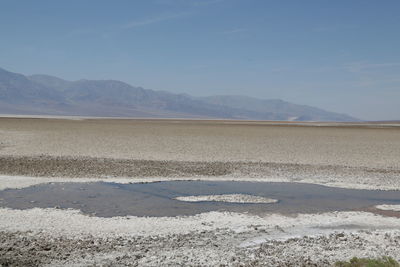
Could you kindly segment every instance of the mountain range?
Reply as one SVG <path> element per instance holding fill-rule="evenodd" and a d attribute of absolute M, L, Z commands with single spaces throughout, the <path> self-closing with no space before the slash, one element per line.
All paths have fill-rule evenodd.
<path fill-rule="evenodd" d="M 158 91 L 136 87 L 120 81 L 112 80 L 87 80 L 69 81 L 47 75 L 36 75 L 26 76 L 21 74 L 10 72 L 0 68 L 0 114 L 49 115 L 71 115 L 109 117 L 143 117 L 166 118 L 207 118 L 230 119 L 303 121 L 357 121 L 359 120 L 347 115 L 326 111 L 318 108 L 290 103 L 279 99 L 261 99 L 244 96 L 223 95 L 204 97 L 195 97 L 185 94 L 176 94 L 164 91 Z"/>

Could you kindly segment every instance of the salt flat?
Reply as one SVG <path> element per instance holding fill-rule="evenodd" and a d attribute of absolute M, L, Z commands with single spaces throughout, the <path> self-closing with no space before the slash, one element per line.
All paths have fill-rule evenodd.
<path fill-rule="evenodd" d="M 288 163 L 293 164 L 336 165 L 354 167 L 400 169 L 400 127 L 382 127 L 374 124 L 340 124 L 302 123 L 298 124 L 262 122 L 189 120 L 140 120 L 118 119 L 88 119 L 80 120 L 20 118 L 0 118 L 1 155 L 30 156 L 46 155 L 53 156 L 92 157 L 122 159 L 193 161 L 218 161 L 227 162 L 234 161 Z"/>
<path fill-rule="evenodd" d="M 158 178 L 162 180 L 171 179 L 207 179 L 212 176 L 227 180 L 288 181 L 307 182 L 340 187 L 374 189 L 400 189 L 400 127 L 396 127 L 391 124 L 374 124 L 306 123 L 190 120 L 85 119 L 81 120 L 30 118 L 0 118 L 0 153 L 1 175 L 50 177 L 109 178 Z"/>
<path fill-rule="evenodd" d="M 394 190 L 400 190 L 400 129 L 397 124 L 367 124 L 259 122 L 195 120 L 165 120 L 101 119 L 81 118 L 77 120 L 58 118 L 12 118 L 2 117 L 0 121 L 0 189 L 22 188 L 42 183 L 107 181 L 121 183 L 168 181 L 172 180 L 301 182 L 348 188 Z M 271 266 L 313 264 L 328 266 L 336 260 L 348 259 L 353 256 L 392 256 L 399 260 L 400 218 L 394 209 L 389 215 L 375 213 L 367 207 L 365 211 L 349 212 L 332 212 L 313 214 L 299 214 L 293 217 L 274 214 L 256 216 L 248 214 L 216 211 L 189 216 L 155 218 L 127 217 L 102 218 L 81 214 L 78 210 L 48 209 L 37 208 L 25 210 L 0 209 L 1 257 L 2 261 L 30 265 L 57 264 L 84 265 L 97 264 L 110 265 L 131 263 L 138 265 L 214 265 L 221 263 L 234 266 L 242 264 Z M 38 248 L 27 254 L 26 249 L 30 246 Z"/>

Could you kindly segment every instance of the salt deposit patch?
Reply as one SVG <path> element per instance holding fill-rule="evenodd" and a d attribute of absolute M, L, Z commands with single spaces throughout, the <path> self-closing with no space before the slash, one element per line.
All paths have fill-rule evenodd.
<path fill-rule="evenodd" d="M 100 237 L 125 236 L 142 236 L 184 234 L 193 232 L 212 231 L 219 229 L 227 229 L 237 233 L 253 231 L 255 227 L 262 229 L 264 233 L 268 234 L 269 239 L 284 240 L 298 236 L 307 228 L 307 234 L 317 234 L 321 232 L 326 233 L 326 229 L 330 228 L 332 232 L 337 231 L 341 225 L 358 225 L 354 230 L 363 229 L 381 229 L 398 231 L 400 218 L 386 217 L 364 212 L 336 212 L 316 214 L 300 214 L 295 217 L 289 217 L 277 214 L 272 214 L 264 216 L 227 212 L 210 212 L 189 216 L 167 217 L 141 217 L 133 216 L 104 218 L 84 215 L 77 210 L 44 209 L 36 208 L 25 210 L 17 210 L 5 208 L 0 208 L 0 231 L 16 232 L 21 231 L 31 231 L 35 233 L 46 233 L 52 236 L 67 236 L 79 239 L 82 235 L 90 235 Z M 257 231 L 257 236 L 263 238 Z"/>
<path fill-rule="evenodd" d="M 397 211 L 399 211 L 400 213 L 400 205 L 390 205 L 384 204 L 382 205 L 376 205 L 376 208 L 382 210 Z"/>
<path fill-rule="evenodd" d="M 251 195 L 243 194 L 224 194 L 220 195 L 210 195 L 188 196 L 184 196 L 176 197 L 175 199 L 180 201 L 191 202 L 198 202 L 209 201 L 217 202 L 240 203 L 259 203 L 268 204 L 277 203 L 278 201 L 279 200 L 269 198 Z"/>

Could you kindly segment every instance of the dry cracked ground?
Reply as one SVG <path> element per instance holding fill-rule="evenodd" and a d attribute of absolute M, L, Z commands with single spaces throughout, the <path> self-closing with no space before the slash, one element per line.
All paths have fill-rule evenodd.
<path fill-rule="evenodd" d="M 151 120 L 64 118 L 0 118 L 0 190 L 21 189 L 40 184 L 51 183 L 108 181 L 126 184 L 176 180 L 200 180 L 309 183 L 342 188 L 377 190 L 400 190 L 400 124 L 383 124 L 295 123 L 191 120 Z M 2 205 L 0 200 L 0 266 L 62 266 L 66 265 L 83 266 L 261 266 L 330 266 L 336 261 L 354 257 L 375 257 L 390 256 L 400 261 L 400 213 L 395 204 L 393 210 L 382 210 L 371 206 L 361 210 L 303 214 L 253 214 L 215 211 L 189 216 L 165 217 L 145 217 L 127 216 L 106 218 L 83 214 L 79 210 L 52 208 L 11 209 Z"/>

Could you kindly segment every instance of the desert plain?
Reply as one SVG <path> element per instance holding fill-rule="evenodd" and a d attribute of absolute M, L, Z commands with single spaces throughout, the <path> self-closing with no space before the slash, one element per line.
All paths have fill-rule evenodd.
<path fill-rule="evenodd" d="M 20 118 L 4 116 L 0 118 L 0 265 L 41 266 L 119 266 L 330 266 L 339 260 L 347 260 L 353 257 L 375 257 L 389 256 L 400 261 L 400 123 L 317 123 L 210 120 L 94 118 L 74 117 Z M 222 208 L 196 214 L 172 216 L 136 216 L 130 213 L 119 216 L 101 216 L 85 213 L 80 209 L 60 206 L 54 198 L 54 206 L 44 207 L 32 200 L 22 209 L 11 208 L 1 194 L 38 187 L 38 195 L 43 185 L 66 185 L 77 182 L 83 185 L 102 182 L 114 186 L 163 182 L 170 181 L 244 182 L 261 183 L 288 183 L 302 186 L 315 185 L 345 190 L 359 190 L 363 195 L 387 193 L 391 196 L 390 204 L 383 201 L 376 205 L 361 205 L 326 211 L 288 212 L 270 211 L 258 212 L 233 211 Z M 221 199 L 248 205 L 244 200 L 262 197 L 244 195 L 239 192 L 227 192 L 221 195 L 182 196 L 194 205 Z M 264 205 L 280 205 L 280 200 L 270 196 L 262 196 L 274 200 Z"/>

